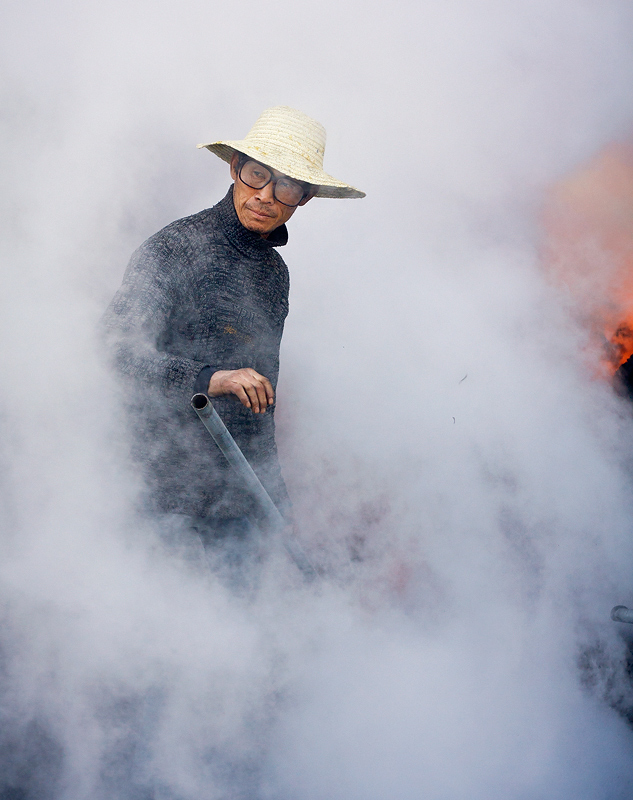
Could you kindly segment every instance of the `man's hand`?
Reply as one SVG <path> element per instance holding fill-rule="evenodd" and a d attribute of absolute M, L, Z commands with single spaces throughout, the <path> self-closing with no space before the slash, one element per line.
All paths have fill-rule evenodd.
<path fill-rule="evenodd" d="M 210 380 L 207 393 L 209 397 L 233 394 L 237 396 L 244 405 L 255 413 L 264 413 L 267 407 L 274 403 L 274 391 L 269 380 L 250 367 L 237 370 L 220 370 L 214 373 Z"/>

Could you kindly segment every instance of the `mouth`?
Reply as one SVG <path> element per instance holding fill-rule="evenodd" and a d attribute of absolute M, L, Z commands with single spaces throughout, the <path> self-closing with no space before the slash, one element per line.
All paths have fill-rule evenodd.
<path fill-rule="evenodd" d="M 247 207 L 250 212 L 256 216 L 262 218 L 262 219 L 269 218 L 273 218 L 274 215 L 268 214 L 251 208 Z"/>

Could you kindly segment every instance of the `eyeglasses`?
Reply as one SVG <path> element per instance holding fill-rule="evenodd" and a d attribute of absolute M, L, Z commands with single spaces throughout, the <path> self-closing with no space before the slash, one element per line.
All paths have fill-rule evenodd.
<path fill-rule="evenodd" d="M 282 204 L 291 207 L 298 206 L 310 190 L 300 183 L 284 175 L 275 178 L 267 167 L 253 160 L 248 160 L 241 167 L 239 171 L 239 178 L 247 186 L 254 189 L 263 189 L 268 183 L 273 182 L 273 197 Z"/>

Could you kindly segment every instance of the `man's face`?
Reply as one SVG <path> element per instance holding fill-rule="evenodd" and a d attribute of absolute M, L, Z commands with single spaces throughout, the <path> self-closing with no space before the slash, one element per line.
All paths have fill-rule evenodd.
<path fill-rule="evenodd" d="M 253 189 L 242 182 L 238 176 L 240 153 L 234 153 L 231 163 L 231 175 L 234 181 L 233 199 L 236 212 L 241 223 L 244 227 L 265 237 L 277 228 L 289 220 L 296 208 L 285 205 L 275 199 L 272 181 L 260 189 Z M 304 206 L 313 195 L 311 193 L 298 204 Z M 276 177 L 281 177 L 281 173 L 269 167 L 270 172 Z"/>

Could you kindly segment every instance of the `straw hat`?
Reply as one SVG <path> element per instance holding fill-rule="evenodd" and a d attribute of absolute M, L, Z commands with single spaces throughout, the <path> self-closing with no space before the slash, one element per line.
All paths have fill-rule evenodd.
<path fill-rule="evenodd" d="M 316 196 L 330 198 L 362 198 L 366 194 L 334 178 L 323 171 L 323 159 L 327 134 L 321 124 L 301 112 L 286 106 L 277 106 L 263 111 L 245 139 L 238 141 L 219 141 L 207 144 L 199 144 L 197 148 L 207 148 L 228 163 L 236 150 L 292 178 L 318 186 Z"/>

